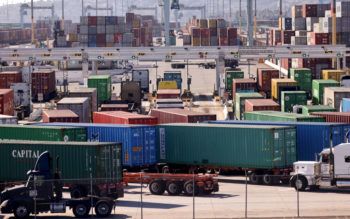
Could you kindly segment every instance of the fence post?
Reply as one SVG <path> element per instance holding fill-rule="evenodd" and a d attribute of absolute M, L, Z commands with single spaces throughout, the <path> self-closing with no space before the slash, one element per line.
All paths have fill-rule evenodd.
<path fill-rule="evenodd" d="M 245 170 L 245 218 L 248 218 L 248 211 L 247 213 L 248 209 L 248 176 L 246 168 Z"/>

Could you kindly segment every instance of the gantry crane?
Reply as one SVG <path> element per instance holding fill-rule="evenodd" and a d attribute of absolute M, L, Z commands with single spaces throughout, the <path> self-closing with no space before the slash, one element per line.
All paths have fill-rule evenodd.
<path fill-rule="evenodd" d="M 158 17 L 158 7 L 140 7 L 135 5 L 131 5 L 128 9 L 129 13 L 130 12 L 138 10 L 143 10 L 154 11 L 154 16 L 156 20 Z"/>
<path fill-rule="evenodd" d="M 24 16 L 27 15 L 27 11 L 25 10 L 31 9 L 31 6 L 28 4 L 21 4 L 20 7 L 20 19 L 21 27 L 24 28 Z M 54 23 L 54 6 L 52 3 L 52 6 L 33 6 L 33 9 L 36 10 L 51 10 L 51 27 L 53 27 Z"/>
<path fill-rule="evenodd" d="M 87 16 L 88 11 L 110 11 L 112 16 L 113 14 L 113 7 L 94 7 L 90 5 L 89 5 L 85 7 L 84 8 L 83 14 L 86 16 Z"/>

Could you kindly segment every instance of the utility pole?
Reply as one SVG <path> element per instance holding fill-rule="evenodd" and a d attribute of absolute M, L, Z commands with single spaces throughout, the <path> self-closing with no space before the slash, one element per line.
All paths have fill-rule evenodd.
<path fill-rule="evenodd" d="M 282 19 L 283 14 L 282 9 L 283 11 L 282 4 L 282 0 L 280 0 L 279 5 L 279 20 L 280 24 L 282 24 L 282 21 L 283 17 Z M 283 25 L 279 25 L 280 29 L 281 32 L 282 30 L 282 26 Z"/>
<path fill-rule="evenodd" d="M 254 0 L 254 39 L 257 40 L 257 0 Z"/>
<path fill-rule="evenodd" d="M 32 28 L 31 39 L 32 44 L 36 43 L 35 42 L 35 37 L 34 33 L 35 35 L 34 31 L 35 27 L 34 26 L 34 5 L 33 0 L 31 0 L 31 20 L 32 26 L 31 24 Z"/>
<path fill-rule="evenodd" d="M 336 0 L 332 0 L 331 11 L 332 9 L 332 45 L 336 45 L 337 43 L 336 35 L 337 31 L 336 24 L 337 23 L 336 20 Z M 332 65 L 334 69 L 335 68 L 337 67 L 337 60 L 335 57 L 332 61 Z M 342 67 L 345 68 L 345 66 Z M 344 58 L 345 60 L 345 57 Z"/>
<path fill-rule="evenodd" d="M 64 0 L 62 0 L 62 28 L 63 32 L 65 27 L 64 26 L 64 19 L 65 21 L 64 16 Z"/>
<path fill-rule="evenodd" d="M 81 0 L 82 6 L 82 16 L 84 16 L 84 0 Z"/>
<path fill-rule="evenodd" d="M 242 8 L 241 5 L 242 7 L 242 2 L 241 1 L 243 0 L 239 0 L 239 34 L 242 34 Z"/>
<path fill-rule="evenodd" d="M 247 0 L 247 46 L 253 46 L 253 30 L 252 13 L 252 6 L 253 8 L 252 2 L 254 0 Z"/>
<path fill-rule="evenodd" d="M 98 16 L 98 0 L 96 0 L 96 6 L 95 4 L 96 8 L 96 16 Z"/>

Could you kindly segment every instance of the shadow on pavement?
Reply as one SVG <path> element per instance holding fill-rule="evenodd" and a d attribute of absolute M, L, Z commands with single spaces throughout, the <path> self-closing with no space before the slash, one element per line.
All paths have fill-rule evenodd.
<path fill-rule="evenodd" d="M 144 208 L 161 209 L 169 209 L 183 207 L 186 205 L 173 204 L 159 203 L 147 202 L 143 202 L 143 206 Z M 118 201 L 116 206 L 119 207 L 140 207 L 140 201 L 126 201 L 120 200 L 122 201 Z"/>

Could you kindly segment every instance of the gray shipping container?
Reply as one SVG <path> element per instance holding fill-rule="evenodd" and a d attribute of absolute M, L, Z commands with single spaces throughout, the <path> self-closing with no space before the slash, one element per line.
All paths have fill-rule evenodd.
<path fill-rule="evenodd" d="M 291 39 L 291 45 L 307 45 L 307 37 L 302 37 L 292 36 Z"/>
<path fill-rule="evenodd" d="M 97 34 L 105 34 L 106 32 L 106 27 L 104 26 L 97 26 Z"/>
<path fill-rule="evenodd" d="M 341 17 L 339 18 L 345 17 L 349 17 L 350 13 L 350 2 L 346 2 L 342 1 L 343 2 L 336 2 L 336 17 Z"/>
<path fill-rule="evenodd" d="M 106 43 L 114 43 L 114 34 L 106 34 Z"/>
<path fill-rule="evenodd" d="M 79 36 L 79 40 L 78 38 L 79 42 L 84 43 L 88 43 L 88 35 L 86 35 L 80 34 Z"/>
<path fill-rule="evenodd" d="M 87 35 L 89 33 L 89 29 L 88 26 L 82 25 L 80 27 L 79 33 L 82 34 Z"/>
<path fill-rule="evenodd" d="M 64 98 L 60 101 L 57 104 L 57 109 L 61 110 L 63 109 L 67 109 L 71 110 L 79 116 L 79 122 L 82 123 L 87 123 L 91 122 L 91 110 L 90 106 L 89 99 L 85 97 L 79 98 L 80 97 L 77 97 L 73 98 Z"/>
<path fill-rule="evenodd" d="M 97 19 L 97 25 L 100 26 L 105 26 L 105 16 L 98 16 Z"/>
<path fill-rule="evenodd" d="M 88 24 L 88 17 L 86 16 L 81 16 L 80 19 L 80 24 L 83 25 L 87 26 Z"/>
<path fill-rule="evenodd" d="M 12 116 L 4 115 L 0 114 L 0 124 L 17 124 L 18 121 L 16 116 Z"/>
<path fill-rule="evenodd" d="M 89 98 L 89 100 L 92 112 L 94 112 L 98 111 L 97 96 L 97 92 L 96 88 L 95 88 L 78 87 L 69 91 L 69 97 L 85 97 Z"/>
<path fill-rule="evenodd" d="M 106 34 L 114 34 L 115 32 L 115 25 L 106 25 Z"/>
<path fill-rule="evenodd" d="M 97 34 L 97 27 L 95 26 L 89 26 L 88 29 L 88 33 L 89 35 L 93 35 Z"/>
<path fill-rule="evenodd" d="M 306 27 L 307 31 L 314 31 L 314 24 L 319 22 L 319 18 L 315 17 L 307 17 L 306 20 Z"/>
<path fill-rule="evenodd" d="M 137 70 L 137 69 L 132 71 L 132 81 L 135 81 L 140 82 L 141 89 L 145 92 L 148 93 L 149 91 L 149 70 L 145 69 L 141 69 Z"/>
<path fill-rule="evenodd" d="M 300 17 L 300 18 L 298 17 L 296 18 L 292 18 L 292 30 L 306 30 L 306 18 Z"/>

